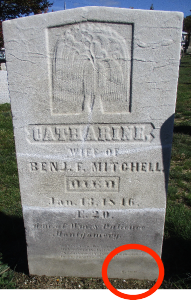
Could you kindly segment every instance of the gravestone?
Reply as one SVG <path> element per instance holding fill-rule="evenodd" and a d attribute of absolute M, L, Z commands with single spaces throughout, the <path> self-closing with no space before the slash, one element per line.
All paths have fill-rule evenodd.
<path fill-rule="evenodd" d="M 100 7 L 86 7 L 11 20 L 3 22 L 8 74 L 22 203 L 27 245 L 29 270 L 30 274 L 65 276 L 100 277 L 103 261 L 110 251 L 121 245 L 135 243 L 148 246 L 161 256 L 165 216 L 166 198 L 177 87 L 183 14 L 178 12 L 147 11 Z M 138 250 L 129 250 L 117 255 L 109 265 L 108 274 L 110 278 L 158 279 L 158 266 L 151 256 Z"/>
<path fill-rule="evenodd" d="M 186 49 L 186 53 L 189 53 L 190 55 L 191 51 L 191 33 L 188 38 L 188 42 L 189 40 L 188 44 L 188 48 Z"/>
<path fill-rule="evenodd" d="M 6 67 L 5 63 L 0 63 L 0 68 L 1 66 L 0 71 L 0 104 L 9 103 L 10 103 L 10 101 L 8 87 L 7 74 Z"/>

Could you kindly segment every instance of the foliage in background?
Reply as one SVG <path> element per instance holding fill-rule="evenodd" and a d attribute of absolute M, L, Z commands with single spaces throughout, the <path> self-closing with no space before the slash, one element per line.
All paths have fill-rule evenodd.
<path fill-rule="evenodd" d="M 191 33 L 191 15 L 190 15 L 185 18 L 184 19 L 184 26 L 183 27 L 184 31 L 189 32 L 187 33 Z"/>
<path fill-rule="evenodd" d="M 47 8 L 53 5 L 53 3 L 52 3 L 47 0 L 9 0 L 3 1 L 5 0 L 0 0 L 0 17 L 2 21 L 15 18 L 18 17 L 26 16 L 32 13 L 37 14 L 44 12 Z"/>
<path fill-rule="evenodd" d="M 52 7 L 53 3 L 48 1 L 49 0 L 0 0 L 0 48 L 4 47 L 3 46 L 2 22 L 2 21 L 19 17 L 26 16 L 33 13 L 35 14 L 39 14 L 43 12 L 47 12 L 48 7 Z"/>

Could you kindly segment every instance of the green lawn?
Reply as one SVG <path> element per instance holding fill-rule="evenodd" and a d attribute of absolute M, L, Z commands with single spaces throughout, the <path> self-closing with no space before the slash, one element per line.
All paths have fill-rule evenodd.
<path fill-rule="evenodd" d="M 191 56 L 186 56 L 181 60 L 179 82 L 173 141 L 170 175 L 168 189 L 168 194 L 163 251 L 162 257 L 165 268 L 165 278 L 161 288 L 191 288 L 191 185 L 191 87 Z M 18 277 L 24 280 L 27 275 L 26 247 L 22 217 L 22 210 L 20 200 L 18 177 L 14 142 L 11 113 L 9 104 L 4 104 L 0 106 L 0 288 L 19 288 L 18 281 Z M 129 285 L 123 285 L 124 288 L 149 288 L 150 284 L 129 281 Z M 100 279 L 93 279 L 94 285 L 88 281 L 89 288 L 100 288 Z M 115 287 L 122 288 L 120 279 Z M 83 282 L 80 278 L 80 287 L 85 288 Z M 85 278 L 84 282 L 88 282 Z M 60 285 L 61 289 L 64 286 Z"/>
<path fill-rule="evenodd" d="M 191 56 L 188 55 L 183 58 L 181 62 L 180 68 L 177 101 L 175 117 L 171 163 L 168 190 L 167 206 L 165 228 L 165 235 L 163 251 L 164 262 L 166 274 L 166 279 L 173 283 L 173 287 L 184 288 L 191 288 L 191 218 Z"/>

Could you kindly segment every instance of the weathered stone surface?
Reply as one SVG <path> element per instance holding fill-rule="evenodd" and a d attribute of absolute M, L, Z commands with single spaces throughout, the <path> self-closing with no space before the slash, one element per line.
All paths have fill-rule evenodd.
<path fill-rule="evenodd" d="M 8 88 L 7 73 L 5 63 L 1 63 L 0 78 L 0 104 L 6 103 L 10 103 L 9 92 Z"/>
<path fill-rule="evenodd" d="M 87 7 L 7 21 L 3 23 L 8 73 L 22 202 L 28 249 L 29 270 L 31 274 L 49 275 L 101 277 L 102 263 L 109 252 L 120 245 L 135 243 L 146 245 L 161 255 L 165 214 L 166 197 L 177 86 L 182 22 L 183 14 L 174 12 L 147 11 L 97 7 Z M 158 268 L 154 260 L 143 252 L 131 250 L 117 255 L 112 261 L 108 269 L 109 277 L 148 279 L 156 279 L 158 275 Z"/>

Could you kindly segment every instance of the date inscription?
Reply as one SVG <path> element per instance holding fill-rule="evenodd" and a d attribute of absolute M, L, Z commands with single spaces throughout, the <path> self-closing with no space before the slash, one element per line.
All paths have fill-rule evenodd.
<path fill-rule="evenodd" d="M 75 200 L 61 199 L 54 197 L 49 198 L 49 203 L 48 201 L 49 206 L 56 207 L 74 207 L 79 206 L 83 208 L 94 208 L 94 207 L 98 208 L 98 207 L 102 208 L 106 207 L 110 208 L 114 207 L 127 208 L 135 207 L 133 208 L 139 207 L 139 203 L 135 199 L 126 197 L 118 198 L 117 200 L 113 198 L 107 197 L 102 197 L 104 198 L 97 196 L 99 197 L 86 197 L 80 198 Z"/>

